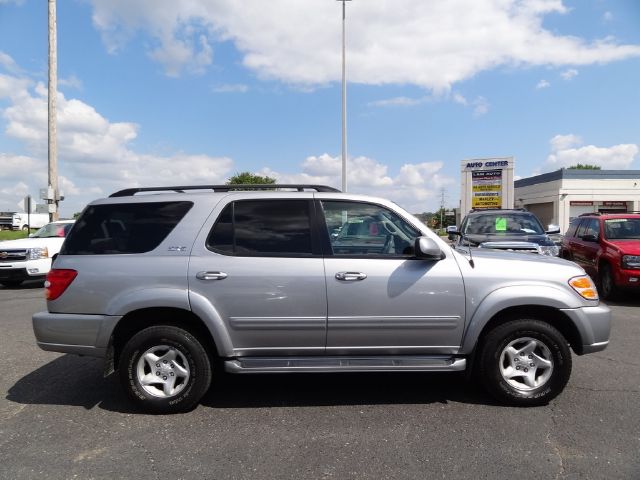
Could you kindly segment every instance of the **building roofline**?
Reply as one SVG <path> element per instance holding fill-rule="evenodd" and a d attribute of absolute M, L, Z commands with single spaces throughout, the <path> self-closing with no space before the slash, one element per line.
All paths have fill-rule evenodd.
<path fill-rule="evenodd" d="M 610 179 L 640 179 L 640 170 L 602 170 L 580 169 L 560 169 L 555 171 L 517 180 L 514 183 L 515 188 L 523 187 L 565 179 L 580 179 L 587 180 Z"/>

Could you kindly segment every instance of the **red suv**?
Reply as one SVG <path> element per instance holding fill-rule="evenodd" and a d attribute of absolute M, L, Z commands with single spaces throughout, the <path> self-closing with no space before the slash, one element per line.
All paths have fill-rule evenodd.
<path fill-rule="evenodd" d="M 573 219 L 562 241 L 562 257 L 575 262 L 584 268 L 599 285 L 601 297 L 605 299 L 613 297 L 619 289 L 634 288 L 640 288 L 640 214 L 610 214 L 588 213 Z"/>

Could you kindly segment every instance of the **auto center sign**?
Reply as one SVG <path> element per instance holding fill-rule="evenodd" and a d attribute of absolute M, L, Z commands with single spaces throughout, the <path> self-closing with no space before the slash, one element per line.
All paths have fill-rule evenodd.
<path fill-rule="evenodd" d="M 472 209 L 495 208 L 514 208 L 514 192 L 513 177 L 514 161 L 513 157 L 499 158 L 465 160 L 461 162 L 461 210 L 463 215 Z"/>
<path fill-rule="evenodd" d="M 509 160 L 498 160 L 500 161 L 472 162 L 467 162 L 466 167 L 468 169 L 473 169 L 471 170 L 486 168 L 505 167 L 509 167 Z"/>

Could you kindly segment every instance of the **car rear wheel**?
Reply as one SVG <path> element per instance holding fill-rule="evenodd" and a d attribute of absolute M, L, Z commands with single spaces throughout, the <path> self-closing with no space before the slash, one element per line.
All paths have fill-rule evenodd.
<path fill-rule="evenodd" d="M 518 406 L 533 406 L 545 404 L 562 392 L 570 377 L 572 363 L 570 350 L 566 340 L 559 331 L 547 323 L 533 319 L 520 319 L 508 322 L 493 329 L 486 335 L 480 351 L 480 376 L 484 386 L 490 394 L 502 402 Z"/>
<path fill-rule="evenodd" d="M 602 266 L 600 270 L 600 282 L 601 295 L 604 300 L 616 298 L 615 297 L 618 292 L 616 286 L 614 282 L 612 270 L 610 265 L 605 263 Z"/>
<path fill-rule="evenodd" d="M 210 361 L 206 351 L 201 342 L 188 331 L 174 326 L 163 325 L 146 328 L 135 335 L 125 345 L 120 358 L 119 370 L 121 382 L 131 399 L 144 410 L 157 413 L 174 413 L 188 411 L 195 407 L 210 386 L 212 374 Z"/>

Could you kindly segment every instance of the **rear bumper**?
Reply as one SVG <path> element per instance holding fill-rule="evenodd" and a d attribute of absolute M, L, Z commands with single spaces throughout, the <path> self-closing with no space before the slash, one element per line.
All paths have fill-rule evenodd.
<path fill-rule="evenodd" d="M 105 357 L 109 340 L 117 322 L 123 317 L 119 316 L 91 315 L 62 314 L 41 312 L 33 315 L 32 319 L 34 332 L 38 346 L 43 350 L 101 357 Z"/>
<path fill-rule="evenodd" d="M 603 304 L 597 306 L 572 309 L 563 309 L 562 312 L 570 318 L 579 331 L 582 341 L 582 345 L 574 345 L 574 351 L 580 355 L 604 350 L 608 346 L 611 326 L 611 309 L 607 306 Z"/>

